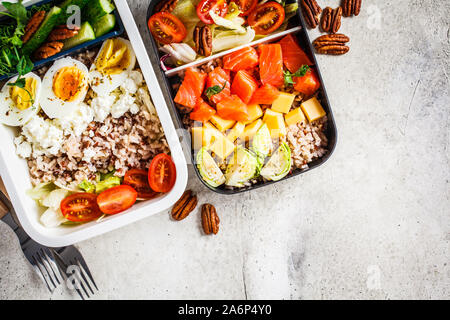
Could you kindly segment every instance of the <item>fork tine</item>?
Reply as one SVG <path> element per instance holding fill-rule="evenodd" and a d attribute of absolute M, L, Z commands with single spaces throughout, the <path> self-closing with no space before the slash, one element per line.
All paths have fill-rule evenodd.
<path fill-rule="evenodd" d="M 90 282 L 86 279 L 84 269 L 78 260 L 79 259 L 75 259 L 75 260 L 80 268 L 80 274 L 81 276 L 84 280 L 87 286 L 90 290 L 93 296 L 95 294 L 89 283 Z"/>
<path fill-rule="evenodd" d="M 34 266 L 38 271 L 39 269 L 39 272 L 41 276 L 44 280 L 46 284 L 49 291 L 52 292 L 52 289 L 51 289 L 49 284 L 46 278 L 44 273 L 43 273 L 39 264 L 38 261 L 37 261 L 35 256 L 32 256 L 32 258 L 34 261 Z"/>
<path fill-rule="evenodd" d="M 55 249 L 51 249 L 51 253 L 52 252 L 55 259 L 56 264 L 61 275 L 62 275 L 63 279 L 67 279 L 68 277 L 66 272 L 67 272 L 68 265 L 66 264 L 60 255 Z M 79 296 L 82 300 L 86 300 L 85 299 L 81 291 L 75 286 L 75 289 Z"/>
<path fill-rule="evenodd" d="M 75 259 L 80 264 L 82 268 L 85 272 L 89 278 L 96 289 L 97 291 L 99 290 L 89 269 L 83 257 L 82 257 L 80 253 Z"/>
<path fill-rule="evenodd" d="M 79 283 L 83 290 L 85 295 L 88 297 L 86 298 L 90 298 L 89 294 L 86 289 L 84 285 L 83 286 L 83 282 L 82 279 L 78 279 Z M 70 265 L 78 265 L 75 263 L 71 261 L 73 260 L 69 260 Z M 80 275 L 81 273 L 81 268 L 80 270 Z"/>
<path fill-rule="evenodd" d="M 53 274 L 59 286 L 61 283 L 59 279 L 60 273 L 55 272 L 54 264 L 55 262 L 51 253 L 49 249 L 47 248 L 41 248 L 42 252 L 42 253 L 46 259 Z"/>
<path fill-rule="evenodd" d="M 52 285 L 52 289 L 53 287 L 52 292 L 57 286 L 51 274 L 48 269 L 48 267 L 45 262 L 45 259 L 44 259 L 39 251 L 38 251 L 35 253 L 40 263 L 44 269 L 53 286 Z"/>

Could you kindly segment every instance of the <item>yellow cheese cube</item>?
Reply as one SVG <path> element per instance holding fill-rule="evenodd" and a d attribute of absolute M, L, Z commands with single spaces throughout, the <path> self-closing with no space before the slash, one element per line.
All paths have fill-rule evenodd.
<path fill-rule="evenodd" d="M 223 119 L 216 115 L 214 115 L 210 120 L 214 125 L 214 126 L 222 132 L 223 132 L 226 130 L 232 128 L 235 123 L 235 121 L 231 120 L 227 120 Z"/>
<path fill-rule="evenodd" d="M 295 98 L 295 96 L 296 95 L 283 92 L 280 92 L 279 96 L 278 97 L 272 104 L 272 105 L 271 109 L 274 111 L 284 113 L 288 113 L 290 109 Z"/>
<path fill-rule="evenodd" d="M 234 143 L 232 142 L 223 135 L 222 135 L 215 140 L 215 142 L 211 145 L 210 150 L 216 154 L 216 155 L 222 159 L 226 158 L 234 151 L 235 147 Z"/>
<path fill-rule="evenodd" d="M 218 137 L 222 136 L 222 133 L 215 128 L 215 127 L 210 124 L 208 125 L 206 124 L 202 127 L 194 127 L 192 128 L 191 137 L 192 141 L 193 149 L 196 150 L 200 149 L 202 147 L 211 145 L 217 138 Z"/>
<path fill-rule="evenodd" d="M 325 116 L 327 114 L 326 113 L 320 103 L 316 97 L 314 97 L 306 101 L 301 104 L 301 108 L 306 116 L 310 122 L 317 120 Z"/>
<path fill-rule="evenodd" d="M 249 124 L 256 120 L 257 119 L 263 116 L 263 112 L 261 108 L 258 104 L 251 104 L 253 105 L 248 105 L 247 108 L 248 116 L 249 120 L 244 122 L 244 124 Z"/>
<path fill-rule="evenodd" d="M 234 127 L 230 131 L 227 135 L 227 138 L 232 142 L 233 142 L 239 137 L 240 137 L 243 132 L 244 132 L 245 126 L 242 122 L 237 122 Z"/>
<path fill-rule="evenodd" d="M 270 132 L 272 138 L 278 138 L 286 135 L 286 128 L 283 115 L 282 113 L 276 112 L 270 109 L 266 109 L 265 114 L 263 118 L 263 122 L 266 123 L 267 126 Z"/>
<path fill-rule="evenodd" d="M 240 137 L 243 140 L 251 140 L 258 130 L 263 124 L 263 122 L 261 119 L 257 119 L 257 120 L 250 124 L 245 127 L 244 131 Z"/>
<path fill-rule="evenodd" d="M 285 121 L 287 126 L 293 125 L 306 120 L 305 116 L 302 111 L 300 107 L 291 111 L 287 114 L 285 116 Z"/>

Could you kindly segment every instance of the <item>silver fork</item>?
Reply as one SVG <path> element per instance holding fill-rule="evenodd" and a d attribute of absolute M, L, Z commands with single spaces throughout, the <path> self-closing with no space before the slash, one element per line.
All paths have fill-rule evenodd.
<path fill-rule="evenodd" d="M 75 290 L 76 290 L 81 299 L 90 298 L 89 290 L 91 295 L 95 295 L 92 285 L 98 292 L 98 288 L 88 267 L 83 257 L 77 248 L 70 246 L 69 247 L 53 248 L 51 250 L 55 258 L 56 263 L 60 271 L 64 276 L 67 282 L 68 279 Z"/>
<path fill-rule="evenodd" d="M 5 194 L 0 191 L 0 219 L 12 228 L 19 240 L 23 252 L 28 261 L 29 261 L 39 276 L 45 283 L 49 291 L 53 292 L 57 286 L 61 284 L 60 280 L 61 276 L 53 258 L 53 255 L 49 248 L 38 243 L 31 239 L 19 225 L 15 221 L 11 212 L 13 209 Z"/>

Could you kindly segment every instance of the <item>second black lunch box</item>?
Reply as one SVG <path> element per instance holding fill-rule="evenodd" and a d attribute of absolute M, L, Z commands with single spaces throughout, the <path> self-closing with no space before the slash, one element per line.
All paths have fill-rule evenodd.
<path fill-rule="evenodd" d="M 318 95 L 320 101 L 327 114 L 328 121 L 325 133 L 328 140 L 327 152 L 324 156 L 309 163 L 307 169 L 296 169 L 279 181 L 262 181 L 246 187 L 229 189 L 223 185 L 218 187 L 212 187 L 203 180 L 196 165 L 196 155 L 189 140 L 190 145 L 188 146 L 191 156 L 191 160 L 194 165 L 195 171 L 198 177 L 206 187 L 215 192 L 223 194 L 235 194 L 251 190 L 285 180 L 304 173 L 320 166 L 328 160 L 332 154 L 336 146 L 337 140 L 337 130 L 331 107 L 320 71 L 310 39 L 308 35 L 303 17 L 298 9 L 297 14 L 289 23 L 289 27 L 301 27 L 293 34 L 298 40 L 300 45 L 314 63 L 321 86 Z M 182 117 L 174 102 L 175 93 L 172 87 L 171 79 L 167 77 L 161 66 L 160 59 L 161 55 L 158 49 L 158 45 L 150 32 L 147 28 L 152 50 L 149 54 L 150 59 L 158 79 L 167 104 L 170 108 L 171 113 L 173 114 L 179 127 L 184 128 Z M 147 12 L 147 22 L 153 13 L 154 6 L 162 0 L 151 0 Z M 254 46 L 252 42 L 246 46 Z M 278 38 L 271 40 L 276 41 L 283 37 Z"/>

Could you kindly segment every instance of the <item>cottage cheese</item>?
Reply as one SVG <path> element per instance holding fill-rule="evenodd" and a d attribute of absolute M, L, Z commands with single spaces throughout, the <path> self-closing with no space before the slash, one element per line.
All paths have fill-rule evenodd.
<path fill-rule="evenodd" d="M 63 130 L 54 124 L 48 119 L 45 120 L 39 117 L 36 117 L 31 119 L 28 123 L 23 126 L 22 133 L 26 139 L 32 146 L 33 152 L 33 156 L 36 157 L 42 155 L 57 155 L 61 150 L 63 144 L 64 136 Z"/>

